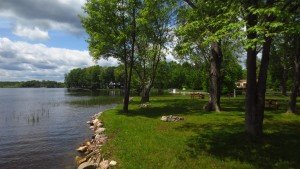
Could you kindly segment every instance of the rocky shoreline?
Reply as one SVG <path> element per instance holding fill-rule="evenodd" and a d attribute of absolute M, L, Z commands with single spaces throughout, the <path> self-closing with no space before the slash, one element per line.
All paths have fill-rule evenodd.
<path fill-rule="evenodd" d="M 78 169 L 106 169 L 111 168 L 117 164 L 117 162 L 112 160 L 104 159 L 102 155 L 101 154 L 101 148 L 107 141 L 108 137 L 104 134 L 105 129 L 102 120 L 101 122 L 98 118 L 102 113 L 103 112 L 99 112 L 92 116 L 91 120 L 86 122 L 88 123 L 90 129 L 94 132 L 93 136 L 82 144 L 77 149 L 80 155 L 75 157 L 75 160 L 78 167 Z"/>

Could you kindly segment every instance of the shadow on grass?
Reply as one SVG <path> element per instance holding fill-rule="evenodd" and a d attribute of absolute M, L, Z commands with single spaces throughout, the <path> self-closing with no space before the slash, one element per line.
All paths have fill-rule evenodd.
<path fill-rule="evenodd" d="M 224 112 L 231 111 L 232 113 L 232 111 L 236 112 L 238 111 L 242 112 L 245 111 L 245 99 L 243 98 L 234 99 L 232 98 L 223 98 L 221 101 L 221 110 Z"/>
<path fill-rule="evenodd" d="M 202 100 L 176 99 L 168 99 L 164 100 L 157 100 L 151 101 L 150 106 L 145 108 L 140 108 L 139 106 L 139 102 L 135 102 L 131 103 L 131 107 L 134 107 L 130 109 L 129 113 L 126 114 L 121 111 L 123 110 L 121 110 L 117 113 L 120 114 L 128 116 L 142 116 L 150 118 L 156 118 L 160 117 L 164 115 L 183 115 L 200 114 L 198 115 L 205 114 L 209 113 L 211 112 L 206 112 L 202 109 L 203 105 L 208 102 L 206 100 Z"/>
<path fill-rule="evenodd" d="M 196 158 L 202 155 L 209 155 L 217 158 L 221 160 L 237 160 L 251 165 L 257 168 L 300 168 L 300 125 L 297 123 L 283 123 L 278 122 L 274 123 L 265 124 L 265 128 L 269 130 L 261 140 L 251 138 L 243 132 L 244 127 L 242 123 L 226 124 L 204 124 L 204 125 L 188 123 L 182 125 L 178 130 L 190 130 L 196 133 L 196 135 L 188 139 L 186 153 L 188 153 L 191 158 Z"/>

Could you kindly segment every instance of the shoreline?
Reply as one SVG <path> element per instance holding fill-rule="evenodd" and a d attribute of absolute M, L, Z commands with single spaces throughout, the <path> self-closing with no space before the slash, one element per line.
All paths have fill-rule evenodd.
<path fill-rule="evenodd" d="M 104 159 L 101 152 L 101 148 L 108 140 L 108 138 L 104 132 L 105 130 L 103 122 L 99 119 L 99 118 L 103 112 L 101 112 L 94 114 L 91 118 L 91 120 L 86 122 L 86 124 L 88 124 L 90 129 L 94 132 L 91 138 L 89 139 L 85 139 L 84 143 L 83 143 L 76 149 L 79 154 L 75 157 L 75 161 L 78 168 L 79 169 L 107 169 L 112 167 L 116 165 L 117 163 L 116 161 L 112 160 Z"/>

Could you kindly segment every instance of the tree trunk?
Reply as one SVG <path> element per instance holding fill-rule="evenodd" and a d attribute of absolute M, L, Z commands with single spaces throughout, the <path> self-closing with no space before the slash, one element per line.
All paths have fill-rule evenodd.
<path fill-rule="evenodd" d="M 282 95 L 287 96 L 287 83 L 286 85 L 287 81 L 287 75 L 288 77 L 287 72 L 287 71 L 285 67 L 283 69 L 283 73 L 281 79 L 281 89 Z"/>
<path fill-rule="evenodd" d="M 129 73 L 128 70 L 127 60 L 125 60 L 125 76 L 126 74 L 125 81 L 125 92 L 124 96 L 123 111 L 124 113 L 128 113 L 129 101 L 130 92 L 131 86 L 132 70 L 134 65 L 134 54 L 135 50 L 136 32 L 136 10 L 137 9 L 133 8 L 132 15 L 133 18 L 132 27 L 131 40 L 132 38 L 131 45 L 131 51 L 129 59 Z M 126 53 L 126 44 L 125 46 L 125 55 Z"/>
<path fill-rule="evenodd" d="M 125 84 L 124 87 L 124 98 L 123 107 L 123 111 L 124 113 L 128 113 L 129 100 L 129 96 L 130 90 L 129 92 L 128 84 Z"/>
<path fill-rule="evenodd" d="M 257 105 L 256 112 L 256 120 L 255 125 L 256 127 L 255 136 L 261 136 L 263 133 L 263 121 L 264 117 L 265 101 L 266 86 L 267 76 L 268 67 L 269 65 L 270 51 L 272 40 L 270 37 L 266 37 L 268 38 L 265 38 L 265 42 L 263 45 L 262 57 L 260 69 L 258 78 L 257 87 L 257 94 L 256 107 Z"/>
<path fill-rule="evenodd" d="M 288 112 L 295 113 L 297 113 L 296 108 L 297 97 L 299 93 L 300 70 L 300 36 L 299 36 L 295 38 L 296 48 L 296 54 L 294 64 L 294 82 L 291 95 L 290 97 L 290 101 L 289 105 Z"/>
<path fill-rule="evenodd" d="M 245 122 L 246 132 L 250 134 L 251 135 L 256 136 L 262 134 L 262 132 L 261 128 L 259 124 L 259 119 L 256 108 L 256 83 L 256 57 L 257 53 L 255 47 L 248 47 L 247 50 L 247 61 L 246 65 L 247 69 L 247 81 L 246 96 L 245 109 L 246 107 L 245 118 Z M 258 35 L 254 32 L 249 32 L 248 29 L 254 27 L 257 23 L 257 16 L 248 10 L 249 7 L 257 6 L 257 0 L 253 1 L 249 0 L 247 2 L 246 8 L 248 13 L 246 17 L 247 27 L 247 39 L 250 41 L 256 38 Z"/>
<path fill-rule="evenodd" d="M 150 91 L 152 87 L 150 86 L 152 85 L 145 85 L 142 90 L 141 95 L 141 103 L 145 103 L 150 101 L 150 98 L 149 100 L 150 96 Z"/>
<path fill-rule="evenodd" d="M 216 42 L 211 44 L 211 51 L 210 70 L 210 99 L 209 103 L 206 104 L 204 108 L 207 111 L 215 111 L 220 112 L 220 105 L 221 85 L 221 78 L 220 73 L 222 57 L 223 57 L 220 43 L 219 43 Z"/>
<path fill-rule="evenodd" d="M 257 137 L 262 136 L 263 132 L 263 125 L 265 102 L 266 84 L 268 67 L 269 63 L 270 51 L 272 41 L 271 37 L 265 37 L 265 41 L 263 45 L 262 57 L 257 82 L 256 81 L 256 57 L 257 53 L 255 47 L 249 47 L 247 50 L 247 80 L 246 103 L 246 118 L 245 116 L 246 124 L 246 132 L 252 136 Z M 252 13 L 248 10 L 247 19 L 247 30 L 257 24 L 257 16 Z M 248 40 L 252 40 L 258 37 L 255 32 L 248 32 L 247 37 Z M 257 1 L 249 1 L 252 7 L 257 5 Z M 272 21 L 274 17 L 270 16 L 267 19 L 267 21 Z M 268 5 L 274 1 L 267 1 Z"/>

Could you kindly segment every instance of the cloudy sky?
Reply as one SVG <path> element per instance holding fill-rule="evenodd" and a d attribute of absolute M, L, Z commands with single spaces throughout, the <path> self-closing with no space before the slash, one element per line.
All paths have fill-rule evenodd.
<path fill-rule="evenodd" d="M 78 15 L 82 14 L 81 6 L 85 3 L 85 0 L 0 0 L 0 81 L 7 81 L 42 80 L 50 80 L 63 81 L 65 73 L 73 68 L 90 66 L 96 64 L 103 66 L 117 65 L 117 61 L 113 59 L 105 60 L 101 60 L 95 63 L 89 55 L 87 49 L 87 44 L 85 40 L 87 36 L 82 27 Z"/>

